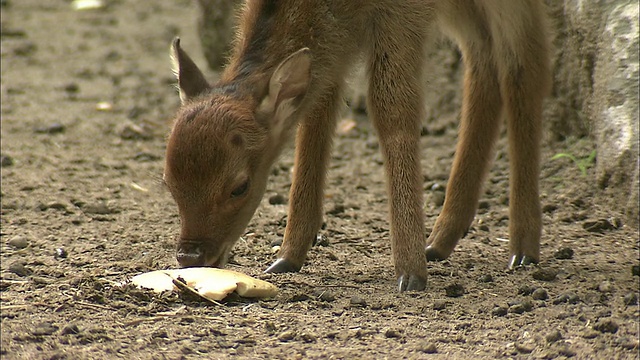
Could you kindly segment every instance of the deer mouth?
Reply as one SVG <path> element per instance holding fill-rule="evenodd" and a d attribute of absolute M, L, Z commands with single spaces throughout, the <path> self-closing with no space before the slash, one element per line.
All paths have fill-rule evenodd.
<path fill-rule="evenodd" d="M 223 268 L 227 263 L 232 246 L 228 244 L 224 244 L 213 247 L 209 244 L 213 243 L 212 239 L 180 239 L 176 255 L 176 258 L 181 268 L 192 267 L 214 267 Z"/>

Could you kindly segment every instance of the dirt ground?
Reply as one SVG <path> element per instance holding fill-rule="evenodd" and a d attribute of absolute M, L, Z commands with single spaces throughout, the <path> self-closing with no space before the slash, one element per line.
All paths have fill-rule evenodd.
<path fill-rule="evenodd" d="M 160 183 L 167 126 L 179 103 L 168 59 L 169 42 L 177 33 L 202 67 L 205 63 L 195 34 L 195 5 L 187 0 L 132 1 L 113 0 L 102 10 L 74 10 L 70 1 L 3 0 L 1 51 L 2 180 L 1 255 L 1 358 L 6 359 L 63 359 L 122 358 L 129 359 L 236 358 L 386 359 L 459 358 L 638 359 L 638 229 L 625 224 L 621 215 L 594 203 L 593 168 L 584 175 L 568 158 L 550 159 L 561 152 L 586 157 L 594 147 L 589 141 L 547 142 L 543 150 L 542 191 L 544 222 L 541 265 L 507 272 L 507 157 L 502 139 L 473 227 L 448 261 L 430 264 L 427 292 L 397 294 L 390 256 L 389 231 L 382 162 L 370 123 L 358 117 L 353 130 L 344 128 L 336 140 L 326 193 L 324 240 L 312 249 L 301 274 L 273 275 L 260 274 L 275 258 L 273 250 L 283 234 L 287 205 L 268 200 L 275 195 L 287 196 L 292 165 L 291 150 L 286 152 L 273 171 L 265 199 L 235 250 L 229 267 L 273 282 L 281 289 L 277 298 L 255 301 L 235 297 L 217 306 L 179 294 L 156 294 L 116 284 L 143 271 L 176 267 L 174 241 L 179 228 L 177 209 Z M 426 124 L 422 144 L 427 227 L 432 226 L 441 207 L 456 136 L 456 122 L 447 120 Z"/>

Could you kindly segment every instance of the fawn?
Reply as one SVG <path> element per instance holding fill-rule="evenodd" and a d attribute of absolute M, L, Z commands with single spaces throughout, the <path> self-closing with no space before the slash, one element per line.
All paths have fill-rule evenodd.
<path fill-rule="evenodd" d="M 178 206 L 181 222 L 177 259 L 181 266 L 224 266 L 234 243 L 239 239 L 264 195 L 268 174 L 287 140 L 296 133 L 295 162 L 287 225 L 278 258 L 265 272 L 299 272 L 322 224 L 323 185 L 345 77 L 357 56 L 365 55 L 369 75 L 368 110 L 376 128 L 384 157 L 390 208 L 391 247 L 399 291 L 425 289 L 428 260 L 447 259 L 474 219 L 483 179 L 488 171 L 502 116 L 506 117 L 509 140 L 510 172 L 510 268 L 539 261 L 541 214 L 538 185 L 542 103 L 550 85 L 549 52 L 544 5 L 541 0 L 247 0 L 243 7 L 231 57 L 218 82 L 210 85 L 176 39 L 172 45 L 172 56 L 182 102 L 168 140 L 163 178 Z M 464 64 L 464 98 L 457 146 L 443 208 L 425 244 L 425 236 L 419 142 L 423 102 L 423 63 L 427 38 L 432 37 L 436 25 L 460 47 Z"/>

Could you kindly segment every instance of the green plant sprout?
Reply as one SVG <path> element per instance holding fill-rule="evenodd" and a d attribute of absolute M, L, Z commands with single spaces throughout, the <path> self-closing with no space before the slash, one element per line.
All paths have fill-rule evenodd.
<path fill-rule="evenodd" d="M 587 169 L 593 166 L 595 162 L 596 154 L 596 150 L 593 150 L 588 156 L 580 159 L 577 158 L 573 155 L 568 153 L 559 153 L 553 156 L 551 160 L 559 159 L 565 157 L 570 159 L 574 162 L 581 172 L 583 176 L 587 176 Z"/>

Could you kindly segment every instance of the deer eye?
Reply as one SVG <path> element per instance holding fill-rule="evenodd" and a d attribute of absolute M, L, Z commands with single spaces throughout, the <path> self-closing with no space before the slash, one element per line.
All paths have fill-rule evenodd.
<path fill-rule="evenodd" d="M 242 196 L 246 194 L 249 188 L 249 180 L 246 180 L 239 186 L 234 189 L 231 193 L 231 197 L 233 198 Z"/>

